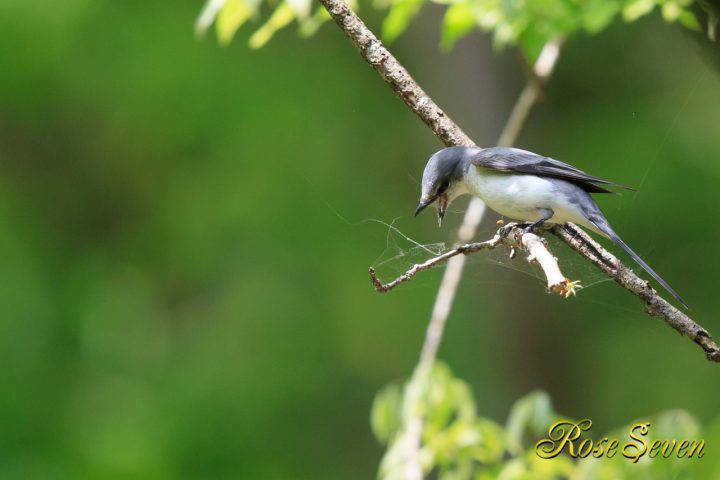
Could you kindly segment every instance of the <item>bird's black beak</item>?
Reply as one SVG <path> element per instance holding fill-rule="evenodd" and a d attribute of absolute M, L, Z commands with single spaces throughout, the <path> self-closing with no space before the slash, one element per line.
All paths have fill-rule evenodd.
<path fill-rule="evenodd" d="M 446 194 L 442 194 L 428 200 L 421 200 L 415 212 L 415 217 L 429 205 L 438 199 L 438 208 L 437 213 L 439 226 L 441 226 L 445 213 L 448 202 L 448 198 Z"/>
<path fill-rule="evenodd" d="M 418 206 L 415 211 L 415 216 L 416 216 L 435 200 L 433 199 L 435 198 L 425 201 L 426 200 L 421 200 Z"/>

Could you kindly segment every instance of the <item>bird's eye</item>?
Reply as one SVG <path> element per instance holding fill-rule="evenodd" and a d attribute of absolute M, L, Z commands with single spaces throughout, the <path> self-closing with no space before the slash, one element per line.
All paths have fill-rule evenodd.
<path fill-rule="evenodd" d="M 437 191 L 438 196 L 439 195 L 443 193 L 448 189 L 449 183 L 448 181 L 444 181 L 439 187 Z"/>

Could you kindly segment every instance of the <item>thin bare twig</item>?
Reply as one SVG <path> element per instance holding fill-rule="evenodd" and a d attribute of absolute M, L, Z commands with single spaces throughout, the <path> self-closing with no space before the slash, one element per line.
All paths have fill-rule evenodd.
<path fill-rule="evenodd" d="M 556 259 L 550 251 L 545 241 L 539 236 L 533 233 L 526 232 L 516 223 L 510 223 L 498 229 L 494 237 L 486 241 L 462 244 L 424 262 L 413 266 L 404 273 L 388 283 L 382 283 L 373 268 L 369 268 L 369 276 L 377 292 L 388 292 L 401 284 L 411 280 L 418 273 L 435 267 L 459 255 L 466 255 L 478 252 L 482 250 L 493 250 L 501 244 L 511 248 L 513 252 L 519 248 L 528 252 L 528 261 L 539 264 L 545 273 L 547 281 L 547 287 L 550 292 L 566 297 L 574 292 L 573 288 L 579 288 L 578 282 L 570 282 L 561 272 Z"/>
<path fill-rule="evenodd" d="M 499 231 L 492 239 L 482 242 L 459 245 L 438 256 L 431 258 L 420 264 L 416 264 L 404 273 L 395 279 L 385 284 L 380 281 L 373 267 L 369 268 L 370 277 L 376 291 L 381 292 L 387 292 L 393 289 L 397 286 L 410 280 L 418 273 L 435 267 L 460 254 L 467 254 L 476 252 L 486 249 L 493 249 L 503 242 Z"/>

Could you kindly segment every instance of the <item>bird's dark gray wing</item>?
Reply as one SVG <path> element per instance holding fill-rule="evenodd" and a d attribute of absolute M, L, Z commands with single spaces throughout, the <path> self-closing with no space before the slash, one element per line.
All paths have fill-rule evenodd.
<path fill-rule="evenodd" d="M 561 179 L 575 184 L 591 193 L 615 193 L 597 184 L 623 188 L 630 190 L 634 189 L 600 178 L 590 175 L 572 166 L 554 159 L 538 155 L 521 149 L 501 147 L 484 149 L 473 155 L 470 160 L 473 165 L 496 170 L 520 173 Z"/>

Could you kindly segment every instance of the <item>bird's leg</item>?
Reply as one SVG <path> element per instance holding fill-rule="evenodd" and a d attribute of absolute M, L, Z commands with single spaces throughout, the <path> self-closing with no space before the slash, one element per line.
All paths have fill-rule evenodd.
<path fill-rule="evenodd" d="M 554 214 L 553 210 L 545 208 L 539 208 L 538 210 L 541 216 L 540 219 L 532 223 L 523 229 L 522 234 L 531 233 L 538 227 L 544 224 L 544 222 L 550 219 Z"/>
<path fill-rule="evenodd" d="M 537 221 L 530 224 L 522 230 L 522 234 L 533 233 L 534 229 L 537 227 L 541 226 L 546 220 L 545 218 L 541 218 L 541 219 Z"/>

